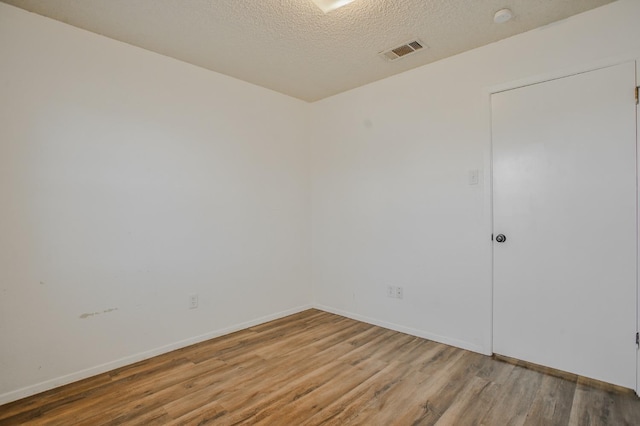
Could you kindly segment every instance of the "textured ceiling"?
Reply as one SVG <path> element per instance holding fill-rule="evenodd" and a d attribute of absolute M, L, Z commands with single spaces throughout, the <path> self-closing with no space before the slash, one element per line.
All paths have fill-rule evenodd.
<path fill-rule="evenodd" d="M 314 101 L 550 23 L 613 1 L 609 0 L 356 0 L 347 6 L 325 14 L 310 0 L 1 0 L 7 3 L 103 35 L 308 101 Z M 381 58 L 377 53 L 416 38 L 421 40 L 429 47 L 392 63 Z M 511 8 L 515 15 L 514 19 L 502 25 L 493 24 L 493 13 L 505 7 Z"/>

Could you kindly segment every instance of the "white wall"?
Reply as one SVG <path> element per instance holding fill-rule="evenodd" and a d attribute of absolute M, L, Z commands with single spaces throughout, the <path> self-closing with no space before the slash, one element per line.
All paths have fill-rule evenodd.
<path fill-rule="evenodd" d="M 313 300 L 318 307 L 485 353 L 491 352 L 491 252 L 489 87 L 562 74 L 640 56 L 640 1 L 620 0 L 611 5 L 309 105 L 260 88 L 52 21 L 0 3 L 0 368 L 0 403 L 4 402 L 238 328 L 302 309 Z M 404 286 L 404 300 L 386 298 L 386 285 Z M 200 309 L 187 310 L 187 295 L 196 292 L 200 295 Z M 468 186 L 468 170 L 481 170 L 480 185 Z M 313 276 L 313 296 L 308 285 Z"/>
<path fill-rule="evenodd" d="M 300 310 L 311 303 L 309 268 L 309 194 L 307 121 L 309 104 L 248 84 L 59 23 L 0 3 L 0 404 L 227 331 Z M 189 311 L 187 296 L 198 292 L 200 308 Z"/>
<path fill-rule="evenodd" d="M 519 81 L 530 82 L 546 77 L 563 75 L 626 59 L 640 58 L 640 0 L 620 0 L 608 6 L 321 101 L 312 105 L 312 272 L 315 303 L 324 309 L 487 354 L 491 352 L 492 281 L 490 171 L 490 88 Z M 386 298 L 386 285 L 404 286 L 404 300 Z M 468 171 L 481 170 L 480 185 L 468 185 Z"/>

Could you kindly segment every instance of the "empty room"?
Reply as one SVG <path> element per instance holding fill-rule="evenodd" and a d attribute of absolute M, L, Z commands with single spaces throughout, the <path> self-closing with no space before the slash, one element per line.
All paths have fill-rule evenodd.
<path fill-rule="evenodd" d="M 0 425 L 498 425 L 640 425 L 638 152 L 640 31 L 640 0 L 0 0 Z"/>

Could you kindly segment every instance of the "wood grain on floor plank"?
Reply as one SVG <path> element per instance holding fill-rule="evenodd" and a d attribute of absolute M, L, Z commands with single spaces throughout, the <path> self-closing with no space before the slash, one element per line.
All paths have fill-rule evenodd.
<path fill-rule="evenodd" d="M 18 401 L 0 407 L 0 425 L 232 425 L 236 424 L 267 425 L 445 425 L 640 425 L 640 401 L 633 393 L 576 376 L 559 374 L 515 361 L 511 363 L 324 312 L 312 309 L 294 315 L 191 346 Z"/>

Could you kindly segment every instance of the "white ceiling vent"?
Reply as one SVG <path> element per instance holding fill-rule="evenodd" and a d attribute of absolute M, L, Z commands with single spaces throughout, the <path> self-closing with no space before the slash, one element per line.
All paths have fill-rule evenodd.
<path fill-rule="evenodd" d="M 414 40 L 401 45 L 391 49 L 381 52 L 380 51 L 380 55 L 390 61 L 394 61 L 400 58 L 425 48 L 425 44 L 418 40 Z"/>

